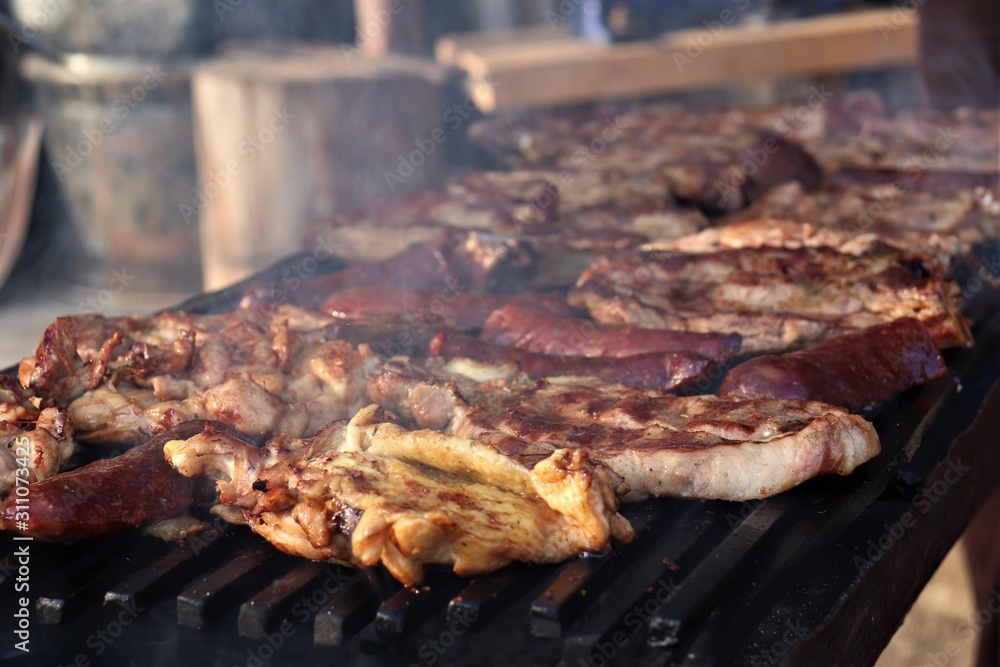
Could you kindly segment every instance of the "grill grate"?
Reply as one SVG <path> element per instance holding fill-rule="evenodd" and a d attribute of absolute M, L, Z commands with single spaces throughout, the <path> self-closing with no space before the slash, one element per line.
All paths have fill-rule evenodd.
<path fill-rule="evenodd" d="M 514 566 L 470 580 L 435 571 L 421 587 L 403 588 L 383 571 L 356 572 L 338 565 L 312 563 L 283 555 L 245 529 L 219 525 L 183 544 L 166 544 L 137 533 L 68 545 L 31 542 L 32 653 L 24 654 L 0 646 L 0 660 L 16 664 L 180 664 L 257 665 L 350 664 L 380 665 L 519 664 L 555 665 L 728 664 L 776 664 L 831 638 L 848 594 L 868 575 L 852 560 L 884 532 L 884 524 L 905 509 L 962 435 L 1000 410 L 1000 394 L 991 392 L 1000 374 L 1000 317 L 995 294 L 986 294 L 976 304 L 993 303 L 976 328 L 977 348 L 947 354 L 953 375 L 894 400 L 874 418 L 885 451 L 849 477 L 816 479 L 773 499 L 744 503 L 651 500 L 624 508 L 637 531 L 636 541 L 608 555 L 582 558 L 554 566 Z M 16 542 L 0 539 L 0 613 L 15 609 Z M 864 599 L 877 603 L 882 590 L 869 583 Z M 963 524 L 959 516 L 952 532 L 947 548 Z M 215 304 L 234 301 L 229 293 Z M 783 635 L 795 641 L 774 644 Z"/>

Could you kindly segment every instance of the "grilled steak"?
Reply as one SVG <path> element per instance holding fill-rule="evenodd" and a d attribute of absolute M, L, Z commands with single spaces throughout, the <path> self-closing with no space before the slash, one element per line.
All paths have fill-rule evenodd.
<path fill-rule="evenodd" d="M 348 422 L 335 422 L 307 441 L 278 437 L 261 450 L 234 436 L 210 428 L 191 438 L 169 442 L 163 450 L 168 461 L 186 476 L 208 474 L 217 479 L 221 503 L 241 509 L 250 528 L 284 551 L 316 560 L 338 559 L 360 567 L 383 563 L 398 580 L 410 585 L 421 582 L 427 564 L 449 565 L 461 576 L 491 571 L 512 561 L 557 562 L 586 551 L 599 552 L 609 549 L 612 541 L 628 542 L 633 534 L 628 522 L 617 513 L 617 499 L 607 477 L 596 473 L 582 452 L 560 449 L 543 458 L 512 458 L 485 443 L 426 430 L 409 431 L 385 420 L 377 406 L 369 406 Z"/>
<path fill-rule="evenodd" d="M 747 208 L 727 217 L 725 225 L 673 242 L 674 249 L 692 252 L 703 252 L 724 247 L 753 247 L 761 245 L 779 245 L 788 248 L 796 240 L 789 237 L 790 221 L 805 221 L 813 231 L 802 240 L 803 245 L 826 245 L 850 252 L 859 252 L 871 243 L 872 235 L 912 252 L 937 256 L 944 266 L 967 253 L 972 245 L 1000 235 L 1000 191 L 996 188 L 963 189 L 946 191 L 908 190 L 895 185 L 853 186 L 844 190 L 824 190 L 807 193 L 797 184 L 789 183 L 773 189 Z M 671 249 L 670 242 L 657 245 L 664 249 Z"/>
<path fill-rule="evenodd" d="M 756 357 L 730 370 L 718 391 L 719 396 L 737 398 L 782 398 L 820 401 L 856 411 L 875 406 L 911 388 L 947 374 L 947 368 L 929 332 L 919 321 L 907 318 L 876 326 L 859 332 L 840 335 L 817 345 L 789 353 Z"/>
<path fill-rule="evenodd" d="M 996 158 L 1000 145 L 1000 110 L 964 110 L 946 113 L 934 110 L 917 110 L 900 112 L 895 118 L 870 118 L 863 123 L 860 132 L 837 132 L 805 140 L 809 151 L 814 154 L 831 174 L 829 181 L 843 185 L 856 181 L 871 183 L 906 182 L 917 188 L 995 186 L 1000 170 Z M 846 177 L 839 172 L 849 172 L 853 177 Z"/>
<path fill-rule="evenodd" d="M 370 378 L 370 396 L 421 427 L 441 429 L 456 436 L 499 441 L 506 437 L 550 447 L 583 448 L 592 459 L 603 462 L 624 478 L 631 491 L 625 498 L 633 501 L 649 495 L 746 500 L 777 494 L 821 473 L 847 474 L 879 452 L 878 437 L 870 423 L 839 408 L 820 403 L 789 400 L 719 398 L 714 396 L 675 396 L 658 391 L 634 389 L 587 378 L 555 378 L 533 382 L 512 367 L 457 360 L 447 363 L 395 358 Z"/>
<path fill-rule="evenodd" d="M 704 332 L 736 332 L 742 336 L 744 352 L 781 352 L 819 342 L 839 333 L 860 329 L 904 317 L 914 317 L 925 323 L 939 347 L 970 346 L 973 338 L 961 313 L 961 297 L 956 283 L 933 276 L 923 264 L 888 247 L 859 256 L 843 254 L 827 248 L 748 248 L 696 254 L 657 251 L 622 253 L 599 257 L 581 277 L 569 297 L 570 305 L 586 310 L 600 323 Z"/>

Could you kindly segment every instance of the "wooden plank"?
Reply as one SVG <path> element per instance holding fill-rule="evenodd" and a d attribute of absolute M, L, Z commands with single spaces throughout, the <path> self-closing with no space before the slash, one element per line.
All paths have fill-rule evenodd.
<path fill-rule="evenodd" d="M 537 25 L 516 30 L 458 33 L 442 36 L 435 43 L 435 57 L 438 63 L 445 66 L 456 67 L 463 56 L 467 54 L 502 53 L 520 46 L 532 47 L 549 42 L 561 43 L 578 41 L 565 25 L 550 26 Z"/>
<path fill-rule="evenodd" d="M 524 108 L 615 99 L 812 74 L 826 74 L 882 66 L 915 63 L 917 55 L 917 14 L 888 10 L 873 10 L 757 26 L 705 28 L 672 33 L 654 41 L 618 44 L 602 44 L 573 39 L 529 39 L 522 35 L 506 46 L 492 38 L 478 46 L 472 39 L 464 39 L 461 50 L 454 55 L 456 65 L 466 72 L 472 97 L 483 112 L 491 113 Z"/>

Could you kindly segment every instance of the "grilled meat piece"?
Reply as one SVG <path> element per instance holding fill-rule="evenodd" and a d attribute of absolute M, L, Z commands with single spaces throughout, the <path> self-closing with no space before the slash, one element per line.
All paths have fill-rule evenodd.
<path fill-rule="evenodd" d="M 947 113 L 929 109 L 902 111 L 893 118 L 873 118 L 865 120 L 859 132 L 838 132 L 806 140 L 807 149 L 816 156 L 831 175 L 827 181 L 840 184 L 907 183 L 918 189 L 945 187 L 995 187 L 1000 170 L 996 159 L 1000 146 L 1000 113 L 997 109 L 981 110 L 962 109 Z M 853 176 L 844 179 L 845 172 Z"/>
<path fill-rule="evenodd" d="M 790 400 L 720 398 L 715 396 L 681 396 L 608 384 L 595 379 L 563 377 L 532 382 L 512 365 L 494 365 L 457 360 L 445 364 L 434 359 L 422 362 L 396 357 L 370 377 L 370 396 L 420 427 L 441 429 L 456 436 L 501 441 L 505 437 L 549 448 L 568 447 L 584 449 L 592 459 L 603 462 L 623 477 L 630 490 L 625 499 L 637 500 L 649 495 L 746 500 L 777 494 L 819 474 L 835 473 L 845 475 L 880 452 L 878 436 L 869 422 L 842 409 L 817 402 Z"/>
<path fill-rule="evenodd" d="M 585 109 L 562 109 L 535 114 L 513 121 L 506 117 L 479 120 L 470 126 L 468 136 L 472 142 L 514 166 L 549 165 L 588 155 L 587 147 L 601 145 L 601 141 L 644 149 L 635 159 L 640 160 L 660 149 L 668 150 L 672 140 L 685 137 L 699 139 L 723 137 L 732 141 L 756 136 L 761 132 L 770 132 L 800 140 L 821 137 L 832 132 L 856 132 L 867 122 L 884 118 L 884 109 L 877 95 L 865 91 L 822 100 L 803 117 L 801 107 L 705 109 L 693 109 L 679 105 L 649 104 L 606 105 Z"/>
<path fill-rule="evenodd" d="M 599 257 L 581 276 L 568 298 L 571 306 L 587 310 L 600 323 L 703 332 L 735 332 L 741 334 L 744 352 L 781 352 L 820 342 L 836 334 L 864 328 L 904 317 L 914 317 L 926 324 L 939 348 L 972 345 L 972 337 L 961 311 L 961 296 L 956 283 L 935 276 L 920 261 L 887 247 L 856 257 L 825 248 L 747 248 L 698 254 L 657 251 L 621 253 Z"/>
<path fill-rule="evenodd" d="M 46 540 L 73 540 L 94 537 L 153 523 L 180 514 L 197 502 L 199 495 L 192 481 L 177 473 L 163 458 L 163 445 L 171 439 L 191 437 L 203 430 L 206 422 L 190 421 L 179 425 L 115 458 L 103 459 L 32 484 L 30 488 L 30 509 L 27 513 L 27 529 L 18 528 L 22 520 L 16 496 L 11 496 L 0 507 L 0 528 Z"/>
<path fill-rule="evenodd" d="M 894 253 L 918 265 L 927 273 L 936 277 L 945 277 L 954 257 L 958 255 L 962 246 L 957 240 L 936 235 L 907 234 L 907 238 L 884 237 L 873 233 L 854 233 L 841 227 L 823 226 L 783 219 L 751 219 L 718 226 L 693 235 L 672 241 L 646 244 L 640 250 L 661 250 L 691 253 L 712 253 L 727 249 L 756 248 L 768 247 L 794 249 L 807 248 L 829 248 L 841 253 L 858 256 L 886 252 Z"/>
<path fill-rule="evenodd" d="M 45 403 L 64 407 L 76 426 L 79 441 L 124 445 L 134 444 L 190 418 L 216 419 L 259 439 L 281 432 L 299 436 L 310 434 L 333 419 L 345 418 L 367 403 L 364 377 L 381 361 L 369 347 L 331 339 L 343 334 L 333 318 L 291 307 L 283 307 L 272 311 L 242 310 L 220 315 L 195 315 L 168 313 L 146 318 L 115 318 L 110 336 L 92 359 L 75 335 L 78 322 L 85 331 L 110 330 L 100 319 L 59 318 L 47 331 L 36 356 L 21 361 L 21 377 Z"/>
<path fill-rule="evenodd" d="M 740 348 L 740 336 L 735 334 L 639 329 L 629 327 L 599 325 L 590 320 L 561 315 L 518 304 L 512 304 L 493 312 L 479 336 L 482 340 L 500 345 L 511 346 L 542 354 L 573 356 L 618 358 L 650 353 L 688 353 L 716 360 L 731 359 Z"/>
<path fill-rule="evenodd" d="M 380 261 L 356 264 L 334 272 L 305 279 L 297 277 L 287 283 L 280 281 L 256 283 L 247 288 L 239 307 L 244 309 L 257 308 L 270 308 L 277 304 L 293 304 L 304 308 L 317 309 L 328 295 L 336 291 L 352 287 L 377 287 L 389 289 L 418 289 L 433 290 L 454 289 L 462 283 L 449 266 L 446 255 L 437 247 L 417 244 L 390 258 Z"/>
<path fill-rule="evenodd" d="M 668 391 L 678 390 L 698 382 L 710 383 L 709 373 L 713 368 L 712 361 L 702 356 L 686 353 L 648 353 L 617 358 L 607 357 L 582 357 L 534 353 L 517 348 L 497 345 L 459 334 L 442 332 L 430 342 L 430 354 L 448 360 L 464 358 L 493 362 L 512 361 L 532 379 L 556 376 L 584 376 L 595 377 L 609 383 L 618 383 L 637 388 L 652 388 Z"/>
<path fill-rule="evenodd" d="M 183 475 L 207 474 L 217 479 L 221 503 L 241 509 L 250 527 L 283 551 L 316 560 L 336 559 L 361 567 L 383 563 L 396 578 L 409 586 L 421 582 L 427 564 L 449 565 L 461 576 L 491 571 L 512 561 L 557 562 L 586 551 L 605 552 L 613 540 L 627 542 L 634 535 L 627 521 L 618 514 L 614 491 L 592 469 L 581 451 L 560 450 L 528 466 L 484 443 L 431 431 L 409 431 L 386 420 L 377 406 L 369 406 L 348 422 L 334 422 L 313 438 L 301 441 L 279 436 L 262 449 L 211 428 L 186 440 L 174 440 L 163 449 L 166 457 Z"/>
<path fill-rule="evenodd" d="M 778 355 L 766 355 L 749 360 L 730 370 L 718 391 L 720 396 L 735 398 L 780 398 L 819 401 L 856 411 L 875 406 L 906 390 L 926 383 L 947 373 L 947 368 L 927 328 L 916 319 L 906 318 L 853 333 L 845 334 L 805 349 Z"/>
<path fill-rule="evenodd" d="M 763 245 L 790 247 L 789 221 L 807 221 L 811 230 L 802 240 L 805 245 L 827 245 L 855 253 L 862 251 L 875 235 L 880 239 L 916 253 L 937 256 L 944 266 L 967 253 L 972 245 L 1000 235 L 1000 191 L 997 187 L 935 191 L 927 190 L 908 190 L 893 184 L 869 186 L 853 186 L 843 190 L 823 190 L 807 193 L 798 184 L 790 183 L 771 190 L 747 208 L 724 218 L 727 224 L 674 242 L 674 249 L 691 252 L 702 252 L 723 247 L 752 247 Z M 670 250 L 670 242 L 658 246 Z"/>
<path fill-rule="evenodd" d="M 462 329 L 481 329 L 493 311 L 511 304 L 521 304 L 545 309 L 557 313 L 569 314 L 569 309 L 562 295 L 529 293 L 513 296 L 489 294 L 477 294 L 454 291 L 440 292 L 405 290 L 388 290 L 376 288 L 351 288 L 334 292 L 323 303 L 320 309 L 336 318 L 351 321 L 383 322 L 402 321 L 420 325 L 444 326 Z"/>
<path fill-rule="evenodd" d="M 213 419 L 232 427 L 252 438 L 261 440 L 278 433 L 301 437 L 311 434 L 332 420 L 350 416 L 368 402 L 365 392 L 365 376 L 382 362 L 365 343 L 358 347 L 340 340 L 306 347 L 291 359 L 287 370 L 261 369 L 235 369 L 226 373 L 217 384 L 202 385 L 182 378 L 155 377 L 150 388 L 106 385 L 87 392 L 69 404 L 67 411 L 77 427 L 80 441 L 107 444 L 132 445 L 188 419 Z"/>
<path fill-rule="evenodd" d="M 69 462 L 77 448 L 74 436 L 74 425 L 62 409 L 51 407 L 38 410 L 25 392 L 11 376 L 0 376 L 0 501 L 13 493 L 17 487 L 44 480 L 60 472 Z"/>

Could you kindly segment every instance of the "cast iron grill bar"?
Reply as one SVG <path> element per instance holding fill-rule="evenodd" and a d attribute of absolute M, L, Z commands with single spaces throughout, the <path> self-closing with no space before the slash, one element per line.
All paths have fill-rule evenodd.
<path fill-rule="evenodd" d="M 204 576 L 186 589 L 177 597 L 177 611 L 178 621 L 181 625 L 197 629 L 203 628 L 221 616 L 230 608 L 252 596 L 261 587 L 265 586 L 283 566 L 287 567 L 291 559 L 278 553 L 270 544 L 260 543 L 239 554 L 219 569 Z"/>
<path fill-rule="evenodd" d="M 728 527 L 723 529 L 726 520 L 723 511 L 730 503 L 714 502 L 710 503 L 690 503 L 685 516 L 646 551 L 644 558 L 616 579 L 615 585 L 596 601 L 591 603 L 577 626 L 571 630 L 564 642 L 564 658 L 567 665 L 588 661 L 598 643 L 604 641 L 615 631 L 629 623 L 630 612 L 644 623 L 655 609 L 644 610 L 648 600 L 655 599 L 657 595 L 669 593 L 677 579 L 683 579 L 689 569 L 693 569 L 698 561 L 708 557 L 729 534 Z"/>
<path fill-rule="evenodd" d="M 429 576 L 427 584 L 403 588 L 387 599 L 380 605 L 375 618 L 375 628 L 378 635 L 384 639 L 397 639 L 409 634 L 437 613 L 445 609 L 448 603 L 460 590 L 464 582 L 456 576 L 443 574 L 439 576 Z"/>
<path fill-rule="evenodd" d="M 357 573 L 335 594 L 333 599 L 317 613 L 314 623 L 314 643 L 319 646 L 340 646 L 350 639 L 373 620 L 379 607 L 379 599 L 368 578 L 362 573 Z"/>
<path fill-rule="evenodd" d="M 670 595 L 650 621 L 650 646 L 658 648 L 668 648 L 678 644 L 680 633 L 688 631 L 688 626 L 699 622 L 711 608 L 728 583 L 750 562 L 750 553 L 760 542 L 762 538 L 782 516 L 794 506 L 794 501 L 787 496 L 778 496 L 758 505 L 709 556 L 700 563 L 671 591 Z"/>
<path fill-rule="evenodd" d="M 157 540 L 140 540 L 133 542 L 128 550 L 120 548 L 129 543 L 134 535 L 125 534 L 108 544 L 100 557 L 88 559 L 76 567 L 71 567 L 66 578 L 62 581 L 47 587 L 47 591 L 35 599 L 39 619 L 43 624 L 59 625 L 68 621 L 85 609 L 99 605 L 107 586 L 121 576 L 122 572 L 129 572 L 163 553 L 167 548 L 166 544 Z"/>
<path fill-rule="evenodd" d="M 240 542 L 234 535 L 235 531 L 223 529 L 205 536 L 195 536 L 157 560 L 113 586 L 105 595 L 105 604 L 131 608 L 135 606 L 148 607 L 172 594 L 177 594 L 183 586 L 229 558 Z"/>
<path fill-rule="evenodd" d="M 579 558 L 562 566 L 553 582 L 532 602 L 530 610 L 532 635 L 541 638 L 558 639 L 584 612 L 590 601 L 598 597 L 636 559 L 646 553 L 652 541 L 668 529 L 672 520 L 676 520 L 673 509 L 680 506 L 681 500 L 673 504 L 653 501 L 630 506 L 624 509 L 624 514 L 630 521 L 637 534 L 635 541 L 604 556 L 596 558 Z"/>
<path fill-rule="evenodd" d="M 681 565 L 678 588 L 659 609 L 660 617 L 642 629 L 655 638 L 657 624 L 674 617 L 681 625 L 675 636 L 683 643 L 671 654 L 649 646 L 643 658 L 688 663 L 696 659 L 744 662 L 804 605 L 812 610 L 802 619 L 821 624 L 851 581 L 824 570 L 859 553 L 856 535 L 877 534 L 878 500 L 892 493 L 900 466 L 917 472 L 907 489 L 918 488 L 925 461 L 941 454 L 932 436 L 937 430 L 954 438 L 956 419 L 966 419 L 973 406 L 954 409 L 970 393 L 977 396 L 986 365 L 997 365 L 988 350 L 997 349 L 1000 318 L 987 298 L 997 302 L 997 294 L 987 288 L 974 303 L 984 315 L 975 326 L 977 350 L 950 350 L 945 353 L 953 375 L 964 383 L 964 390 L 948 377 L 892 401 L 874 419 L 887 451 L 846 479 L 819 479 L 767 502 L 793 503 L 796 509 L 780 513 L 763 536 L 745 549 L 727 546 L 746 521 L 731 531 L 719 516 L 751 505 L 657 501 L 627 507 L 624 511 L 637 527 L 638 540 L 607 557 L 578 559 L 557 568 L 516 566 L 469 581 L 435 571 L 427 586 L 411 589 L 380 583 L 389 577 L 381 570 L 353 574 L 316 613 L 313 642 L 321 646 L 341 646 L 362 631 L 366 643 L 378 635 L 391 640 L 417 635 L 424 622 L 436 618 L 454 619 L 474 613 L 482 632 L 503 637 L 504 629 L 490 622 L 533 624 L 542 616 L 524 596 L 547 577 L 554 577 L 549 590 L 562 580 L 567 598 L 575 597 L 577 615 L 559 627 L 554 637 L 573 630 L 564 643 L 532 640 L 561 652 L 566 664 L 580 664 L 572 658 L 594 656 L 593 648 L 621 626 L 622 613 L 650 600 L 649 583 L 671 571 L 663 555 Z M 123 580 L 106 588 L 105 602 L 118 605 L 137 604 L 144 607 L 175 594 L 180 625 L 182 600 L 199 585 L 182 587 L 201 575 L 200 584 L 222 571 L 216 597 L 203 597 L 199 629 L 257 593 L 260 600 L 271 590 L 271 604 L 253 608 L 274 610 L 300 598 L 275 595 L 274 570 L 298 572 L 312 566 L 283 556 L 242 529 L 237 541 L 220 538 L 191 553 L 189 547 L 176 547 L 160 558 L 142 551 L 153 541 L 133 533 L 85 545 L 32 544 L 32 566 L 41 574 L 38 589 L 65 603 L 55 614 L 61 620 L 72 619 L 72 610 L 88 608 L 112 571 Z M 234 544 L 252 541 L 268 557 L 247 572 L 236 566 L 242 555 L 228 561 Z M 696 580 L 711 575 L 720 578 L 708 593 L 716 599 L 709 614 L 697 607 Z M 192 311 L 217 312 L 222 301 L 215 295 L 199 295 Z M 764 544 L 777 547 L 774 559 L 758 563 L 753 557 Z M 807 587 L 789 588 L 788 575 L 807 572 Z M 243 286 L 226 291 L 226 306 L 235 306 Z M 676 612 L 690 590 L 695 611 Z M 568 577 L 578 568 L 590 582 L 569 584 Z M 201 629 L 198 636 L 232 632 L 216 622 L 215 629 Z M 696 526 L 687 549 L 677 549 L 689 529 L 684 524 Z M 14 564 L 9 557 L 0 562 L 0 583 Z M 633 664 L 623 650 L 608 664 Z M 738 614 L 746 616 L 733 637 L 728 635 Z M 843 546 L 835 537 L 848 528 L 852 537 Z M 731 639 L 740 646 L 720 649 L 720 637 Z M 570 609 L 554 605 L 550 609 L 556 618 Z M 737 587 L 732 581 L 735 571 L 746 576 Z M 116 552 L 128 552 L 127 564 L 115 559 Z M 262 617 L 261 628 L 282 615 Z M 639 530 L 644 511 L 648 511 L 649 523 Z M 310 585 L 289 588 L 305 594 Z M 685 511 L 677 526 L 673 517 Z M 216 573 L 204 574 L 222 563 Z"/>
<path fill-rule="evenodd" d="M 316 587 L 323 584 L 325 579 L 334 580 L 331 576 L 331 567 L 322 563 L 306 562 L 276 580 L 272 584 L 242 605 L 239 610 L 237 626 L 239 635 L 254 639 L 261 639 L 278 629 L 282 622 L 287 620 L 294 605 L 313 592 Z"/>
<path fill-rule="evenodd" d="M 448 603 L 447 618 L 448 623 L 461 623 L 465 628 L 474 629 L 484 626 L 522 597 L 539 582 L 552 574 L 553 568 L 546 566 L 511 565 L 497 572 L 475 578 L 455 597 Z"/>

